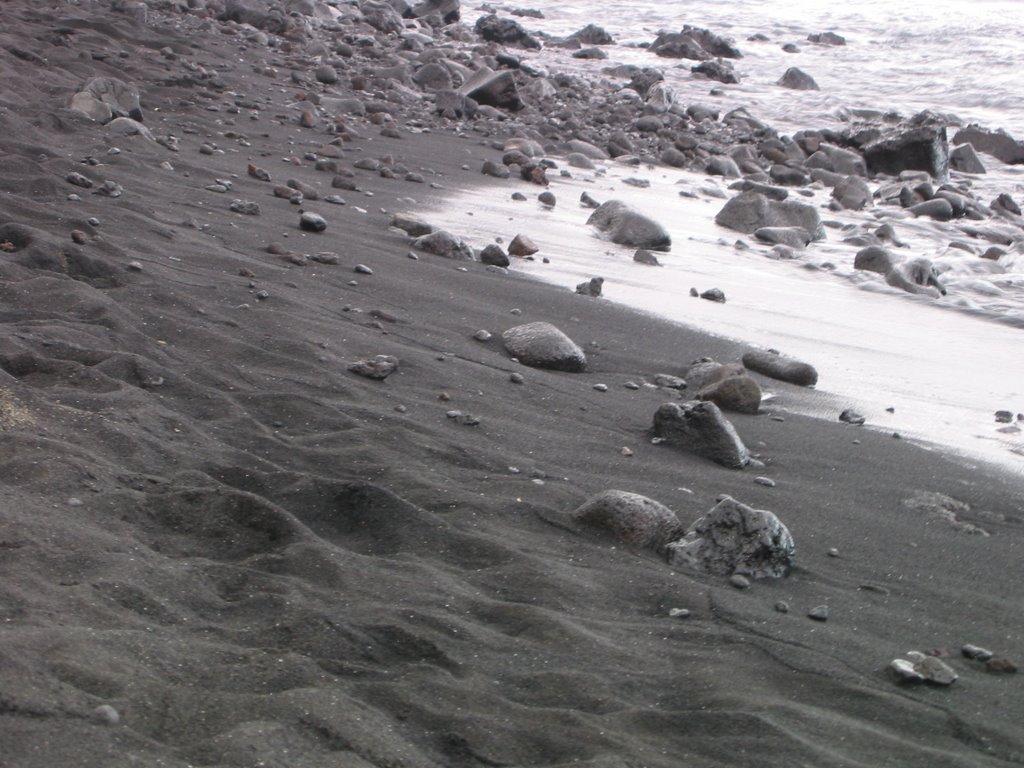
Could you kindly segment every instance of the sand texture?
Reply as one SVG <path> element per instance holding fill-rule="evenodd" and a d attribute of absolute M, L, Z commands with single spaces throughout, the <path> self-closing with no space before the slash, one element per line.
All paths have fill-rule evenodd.
<path fill-rule="evenodd" d="M 151 9 L 145 24 L 109 4 L 4 1 L 0 34 L 0 765 L 6 768 L 436 766 L 1003 766 L 1024 764 L 1024 679 L 960 655 L 967 642 L 1014 661 L 1024 657 L 1020 557 L 1024 543 L 1022 478 L 958 462 L 886 434 L 786 413 L 785 404 L 814 393 L 775 381 L 776 400 L 759 414 L 725 413 L 758 463 L 737 471 L 652 439 L 652 415 L 681 392 L 654 384 L 657 373 L 679 376 L 700 356 L 734 362 L 747 350 L 736 344 L 497 268 L 412 250 L 407 234 L 389 226 L 392 215 L 480 184 L 480 205 L 512 184 L 532 197 L 541 189 L 519 179 L 490 189 L 480 164 L 502 157 L 484 135 L 502 136 L 502 124 L 439 122 L 423 133 L 409 116 L 386 128 L 369 116 L 345 118 L 350 137 L 336 146 L 322 116 L 304 121 L 301 95 L 353 96 L 346 76 L 330 87 L 315 81 L 316 60 L 298 44 L 270 49 L 200 15 Z M 641 494 L 669 507 L 688 528 L 725 494 L 783 520 L 797 546 L 791 574 L 738 589 L 727 577 L 674 571 L 662 556 L 578 523 L 572 513 L 590 496 L 612 489 Z M 94 77 L 116 77 L 137 87 L 149 137 L 123 135 L 67 108 L 73 94 Z M 522 366 L 502 346 L 503 331 L 533 321 L 554 324 L 585 351 L 584 372 Z M 949 687 L 898 683 L 886 667 L 910 649 L 943 654 L 960 678 Z M 360 375 L 349 367 L 382 354 L 398 361 L 383 379 Z M 315 170 L 316 157 L 334 160 L 352 189 L 331 186 L 334 173 Z M 300 229 L 300 209 L 324 217 L 322 233 Z M 291 180 L 308 194 L 297 206 L 278 188 Z M 408 171 L 381 175 L 366 158 Z M 66 181 L 73 172 L 93 181 L 89 188 Z M 827 605 L 827 622 L 807 617 Z"/>

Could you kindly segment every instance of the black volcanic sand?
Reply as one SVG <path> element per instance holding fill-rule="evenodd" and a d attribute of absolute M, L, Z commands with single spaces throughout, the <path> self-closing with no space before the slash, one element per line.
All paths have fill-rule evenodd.
<path fill-rule="evenodd" d="M 872 431 L 785 414 L 785 405 L 810 393 L 776 383 L 771 415 L 729 417 L 765 467 L 734 472 L 650 440 L 651 415 L 675 393 L 623 384 L 681 371 L 700 355 L 733 361 L 744 351 L 734 343 L 480 265 L 409 253 L 407 237 L 387 227 L 391 214 L 453 189 L 478 185 L 480 162 L 497 154 L 479 141 L 443 131 L 385 139 L 367 119 L 350 121 L 365 138 L 346 143 L 341 164 L 385 155 L 425 176 L 423 185 L 356 170 L 346 206 L 305 202 L 329 222 L 323 235 L 299 231 L 299 208 L 271 194 L 288 177 L 337 193 L 304 155 L 332 139 L 321 129 L 299 128 L 289 79 L 256 74 L 251 58 L 266 51 L 215 31 L 185 36 L 166 24 L 144 27 L 101 6 L 5 2 L 0 51 L 0 241 L 0 484 L 0 765 L 13 768 L 68 766 L 765 766 L 991 766 L 1024 764 L 1024 679 L 960 657 L 960 645 L 973 642 L 1017 662 L 1024 658 L 1020 563 L 1024 482 Z M 725 494 L 780 515 L 797 541 L 797 567 L 789 577 L 738 590 L 721 577 L 695 577 L 570 523 L 569 513 L 591 494 L 611 488 L 640 492 L 670 506 L 688 525 Z M 115 75 L 139 85 L 149 129 L 180 137 L 179 153 L 140 137 L 119 137 L 63 108 L 71 94 L 93 74 Z M 588 350 L 589 372 L 573 375 L 521 368 L 502 351 L 498 334 L 514 324 L 543 320 L 555 323 Z M 898 684 L 885 669 L 892 659 L 911 649 L 944 652 L 961 678 L 949 688 Z M 920 493 L 941 493 L 965 503 L 958 520 L 984 527 L 989 537 L 904 502 Z M 379 354 L 398 356 L 401 368 L 383 383 L 348 373 L 350 362 Z M 175 81 L 185 60 L 219 64 L 220 89 Z M 63 181 L 71 170 L 124 185 L 121 198 L 103 197 Z M 255 121 L 225 111 L 233 92 L 275 99 Z M 272 241 L 297 253 L 336 252 L 340 263 L 299 266 L 266 251 Z M 234 197 L 260 203 L 258 218 L 229 212 Z M 246 175 L 249 161 L 271 171 L 271 185 Z M 94 711 L 103 704 L 117 709 L 119 723 L 106 723 Z M 218 178 L 234 182 L 225 195 L 203 189 Z M 827 623 L 806 617 L 819 604 L 830 609 Z M 453 409 L 475 416 L 476 427 L 447 416 Z M 486 343 L 471 338 L 479 328 L 496 334 Z M 199 154 L 210 141 L 224 153 Z"/>

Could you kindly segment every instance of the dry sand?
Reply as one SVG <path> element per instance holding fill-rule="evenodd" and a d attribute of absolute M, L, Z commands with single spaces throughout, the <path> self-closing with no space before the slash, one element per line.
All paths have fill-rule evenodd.
<path fill-rule="evenodd" d="M 736 360 L 743 351 L 729 342 L 521 277 L 425 254 L 412 261 L 406 237 L 388 227 L 391 213 L 433 196 L 481 184 L 480 163 L 498 152 L 448 130 L 386 139 L 369 120 L 350 123 L 366 138 L 347 143 L 340 164 L 389 156 L 426 178 L 422 185 L 356 169 L 345 206 L 305 202 L 329 222 L 322 235 L 299 231 L 299 209 L 245 172 L 249 162 L 331 193 L 330 178 L 302 157 L 331 139 L 322 129 L 301 129 L 288 105 L 300 88 L 253 71 L 267 51 L 218 32 L 185 36 L 157 18 L 146 28 L 101 4 L 77 5 L 5 1 L 0 46 L 0 233 L 14 251 L 0 254 L 0 759 L 3 768 L 150 766 L 782 766 L 995 766 L 1024 764 L 1022 679 L 959 656 L 965 642 L 1019 661 L 1024 645 L 1020 568 L 1024 491 L 1021 477 L 965 465 L 883 434 L 785 413 L 785 405 L 810 393 L 782 385 L 771 415 L 729 417 L 765 467 L 735 472 L 649 440 L 652 414 L 673 392 L 622 385 L 682 371 L 696 357 Z M 724 493 L 780 516 L 797 540 L 797 566 L 791 576 L 739 590 L 720 577 L 698 578 L 570 524 L 568 514 L 591 494 L 610 487 L 649 495 L 692 523 Z M 137 83 L 150 130 L 180 138 L 179 153 L 139 137 L 117 137 L 64 109 L 70 95 L 96 73 Z M 514 324 L 550 320 L 587 349 L 590 370 L 577 375 L 521 368 L 502 351 L 497 334 Z M 911 649 L 944 653 L 961 678 L 949 688 L 899 685 L 886 670 L 889 661 Z M 379 354 L 399 357 L 399 371 L 380 383 L 347 372 L 350 362 Z M 906 501 L 926 492 L 962 501 L 957 521 L 979 525 L 988 536 Z M 122 197 L 103 197 L 64 182 L 69 171 L 122 184 Z M 298 266 L 266 250 L 273 241 L 297 253 L 336 252 L 340 263 Z M 185 62 L 219 65 L 222 89 L 184 83 Z M 227 112 L 232 92 L 275 101 L 254 120 Z M 258 218 L 229 212 L 234 197 L 260 203 Z M 225 195 L 203 189 L 218 178 L 234 182 Z M 474 415 L 476 427 L 446 416 L 453 409 Z M 827 623 L 806 617 L 819 604 L 830 609 Z M 479 328 L 496 334 L 488 343 L 471 338 Z M 204 141 L 225 151 L 200 155 Z"/>

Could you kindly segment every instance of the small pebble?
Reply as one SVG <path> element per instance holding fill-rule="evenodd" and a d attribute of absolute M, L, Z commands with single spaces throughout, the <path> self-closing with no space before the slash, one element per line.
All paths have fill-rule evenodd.
<path fill-rule="evenodd" d="M 774 604 L 775 610 L 780 613 L 788 613 L 790 609 L 789 605 L 786 601 L 780 600 Z"/>
<path fill-rule="evenodd" d="M 374 274 L 371 268 L 363 264 L 357 264 L 354 268 L 354 272 L 361 274 L 370 275 Z"/>
<path fill-rule="evenodd" d="M 624 446 L 620 450 L 621 455 L 625 457 L 632 457 L 634 454 L 632 450 L 628 447 Z"/>
<path fill-rule="evenodd" d="M 808 617 L 814 620 L 823 622 L 828 620 L 829 612 L 827 605 L 819 605 L 811 609 L 808 613 Z"/>
<path fill-rule="evenodd" d="M 106 725 L 117 725 L 120 721 L 120 714 L 114 707 L 108 704 L 104 704 L 96 707 L 93 711 L 93 719 L 97 722 Z"/>
<path fill-rule="evenodd" d="M 830 548 L 827 552 L 828 557 L 837 558 L 841 555 L 837 548 Z"/>
<path fill-rule="evenodd" d="M 639 390 L 640 386 L 635 382 L 631 381 L 627 381 L 623 386 L 628 389 L 633 390 Z"/>
<path fill-rule="evenodd" d="M 478 341 L 484 342 L 488 341 L 492 338 L 492 334 L 488 331 L 482 328 L 473 334 L 473 338 Z"/>
<path fill-rule="evenodd" d="M 606 392 L 608 389 L 607 385 L 601 383 L 593 385 L 593 389 L 600 392 Z"/>
<path fill-rule="evenodd" d="M 776 482 L 770 478 L 762 476 L 758 476 L 754 478 L 754 482 L 760 485 L 767 487 L 776 487 Z"/>
<path fill-rule="evenodd" d="M 75 507 L 79 507 L 83 505 L 83 501 L 77 497 L 70 497 L 67 502 L 69 506 Z"/>
<path fill-rule="evenodd" d="M 669 616 L 675 618 L 687 618 L 692 614 L 688 609 L 680 608 L 673 608 L 669 610 Z"/>
<path fill-rule="evenodd" d="M 993 658 L 994 654 L 990 651 L 981 647 L 969 644 L 965 644 L 961 649 L 961 652 L 964 657 L 977 660 L 983 662 L 987 661 Z"/>
<path fill-rule="evenodd" d="M 522 314 L 522 310 L 518 308 L 513 308 L 509 311 L 511 315 L 518 316 Z"/>
<path fill-rule="evenodd" d="M 1018 670 L 1016 663 L 1005 657 L 997 657 L 989 659 L 986 663 L 986 671 L 997 674 L 1015 674 Z"/>
<path fill-rule="evenodd" d="M 509 381 L 514 384 L 524 384 L 524 378 L 522 374 L 516 372 L 512 372 L 509 377 Z"/>
<path fill-rule="evenodd" d="M 730 584 L 738 589 L 748 589 L 751 585 L 750 579 L 740 574 L 733 574 L 729 580 Z"/>

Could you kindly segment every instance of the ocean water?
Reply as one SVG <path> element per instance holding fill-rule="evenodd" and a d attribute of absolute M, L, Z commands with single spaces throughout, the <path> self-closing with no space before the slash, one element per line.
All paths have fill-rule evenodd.
<path fill-rule="evenodd" d="M 978 257 L 990 244 L 964 234 L 958 225 L 903 218 L 897 208 L 839 214 L 826 210 L 829 189 L 804 200 L 818 206 L 829 225 L 827 241 L 814 244 L 793 261 L 772 260 L 768 248 L 713 224 L 729 190 L 725 181 L 663 167 L 631 168 L 607 161 L 595 173 L 573 169 L 571 179 L 549 172 L 559 205 L 548 211 L 534 201 L 513 203 L 511 191 L 537 192 L 524 182 L 510 181 L 506 193 L 490 181 L 485 205 L 478 192 L 452 198 L 431 220 L 457 232 L 477 247 L 524 232 L 532 236 L 549 262 L 517 260 L 512 269 L 567 287 L 597 274 L 605 278 L 605 300 L 617 301 L 756 346 L 772 347 L 814 363 L 820 374 L 818 389 L 861 411 L 873 427 L 1024 472 L 1024 423 L 997 424 L 994 411 L 1024 412 L 1024 251 L 1019 246 L 995 261 Z M 927 108 L 1024 137 L 1024 35 L 1024 2 L 942 0 L 779 2 L 760 0 L 595 3 L 573 1 L 532 3 L 546 18 L 520 20 L 529 29 L 564 36 L 595 20 L 617 39 L 606 61 L 583 61 L 553 47 L 528 57 L 551 72 L 568 71 L 599 80 L 609 64 L 625 63 L 662 68 L 678 102 L 711 104 L 723 112 L 739 106 L 783 132 L 843 125 L 854 109 L 874 109 L 910 115 Z M 942 300 L 912 296 L 886 285 L 880 276 L 852 269 L 857 246 L 844 243 L 844 237 L 875 228 L 889 220 L 906 246 L 897 255 L 932 259 L 949 292 Z M 623 198 L 668 227 L 674 244 L 659 268 L 634 264 L 631 250 L 600 240 L 585 223 L 589 213 L 575 202 L 584 190 L 599 200 Z M 678 30 L 687 23 L 733 38 L 745 56 L 735 63 L 743 81 L 710 96 L 712 82 L 690 76 L 688 60 L 661 59 L 639 46 L 663 30 Z M 988 174 L 961 177 L 985 203 L 1005 191 L 1024 204 L 1024 166 L 1007 166 L 983 155 Z M 822 89 L 817 92 L 789 91 L 774 84 L 790 65 L 811 73 Z M 725 305 L 689 298 L 689 288 L 722 288 L 728 300 Z M 843 47 L 807 43 L 808 33 L 834 31 L 848 39 Z M 810 398 L 786 406 L 834 419 L 837 413 Z M 650 183 L 644 189 L 623 182 L 632 176 Z M 783 43 L 797 43 L 800 53 L 784 53 Z M 748 41 L 756 32 L 768 36 L 768 42 Z"/>

